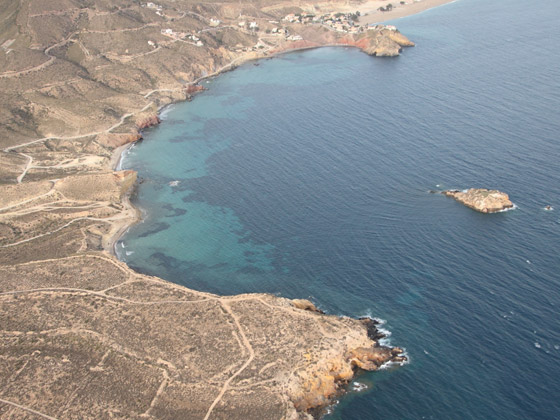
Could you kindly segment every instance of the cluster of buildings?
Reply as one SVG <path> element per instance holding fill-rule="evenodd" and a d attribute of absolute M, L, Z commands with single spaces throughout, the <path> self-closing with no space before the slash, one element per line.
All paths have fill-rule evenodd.
<path fill-rule="evenodd" d="M 338 32 L 356 33 L 363 32 L 366 28 L 357 22 L 360 15 L 360 12 L 350 13 L 337 13 L 332 13 L 321 15 L 316 15 L 308 13 L 296 14 L 288 14 L 282 20 L 290 23 L 313 24 L 320 24 L 328 27 Z"/>
<path fill-rule="evenodd" d="M 156 11 L 155 13 L 160 16 L 163 16 L 162 11 L 163 7 L 161 5 L 153 3 L 154 2 L 149 2 L 145 4 L 142 4 L 142 7 L 145 7 L 151 9 L 155 9 Z"/>
<path fill-rule="evenodd" d="M 376 25 L 374 26 L 362 25 L 358 23 L 360 12 L 356 11 L 355 13 L 332 13 L 320 15 L 316 15 L 308 13 L 296 14 L 287 14 L 282 20 L 290 23 L 313 24 L 320 24 L 338 32 L 351 33 L 360 33 L 369 30 L 379 29 L 398 30 L 394 25 Z"/>
<path fill-rule="evenodd" d="M 302 40 L 303 38 L 299 35 L 290 35 L 289 31 L 285 28 L 281 27 L 273 27 L 269 32 L 267 29 L 267 33 L 270 32 L 271 34 L 284 36 L 287 40 L 294 41 Z"/>
<path fill-rule="evenodd" d="M 363 31 L 365 27 L 359 24 L 357 21 L 359 17 L 359 11 L 354 14 L 347 13 L 347 14 L 340 13 L 324 15 L 320 17 L 320 23 L 329 27 L 333 29 L 338 32 L 358 33 Z"/>
<path fill-rule="evenodd" d="M 239 21 L 238 24 L 239 27 L 244 29 L 248 29 L 252 31 L 256 31 L 259 30 L 259 26 L 257 22 L 255 21 L 249 22 L 243 21 Z"/>
<path fill-rule="evenodd" d="M 359 11 L 353 13 L 330 13 L 321 15 L 317 15 L 310 13 L 289 14 L 282 18 L 282 22 L 290 23 L 313 24 L 325 26 L 337 32 L 350 33 L 350 34 L 363 32 L 367 30 L 398 30 L 394 25 L 359 25 L 358 20 L 360 15 Z M 161 34 L 176 40 L 187 42 L 200 47 L 204 45 L 200 39 L 193 33 L 176 32 L 169 28 L 161 29 Z M 274 35 L 284 36 L 288 41 L 297 41 L 302 40 L 302 36 L 295 34 L 290 34 L 287 28 L 281 25 L 281 22 L 272 20 L 268 23 L 279 25 L 265 31 Z M 259 24 L 255 21 L 238 21 L 239 28 L 255 32 L 259 30 Z M 253 47 L 242 47 L 238 46 L 238 50 L 243 51 L 263 49 L 267 45 L 259 43 Z M 158 12 L 162 10 L 162 6 L 148 1 L 143 7 L 154 9 Z M 208 24 L 212 27 L 218 27 L 222 22 L 216 18 L 211 18 Z M 149 41 L 150 46 L 155 47 L 157 46 L 154 42 Z"/>
<path fill-rule="evenodd" d="M 313 23 L 318 21 L 318 19 L 316 15 L 308 13 L 298 14 L 297 14 L 292 13 L 287 15 L 281 20 L 291 23 L 303 23 L 301 24 L 309 23 Z"/>
<path fill-rule="evenodd" d="M 197 46 L 200 47 L 204 45 L 200 39 L 196 35 L 183 32 L 174 32 L 171 28 L 167 28 L 165 29 L 161 29 L 161 34 L 177 40 L 187 40 L 191 41 L 192 44 Z"/>
<path fill-rule="evenodd" d="M 149 2 L 144 5 L 141 6 L 149 8 L 151 9 L 162 10 L 162 6 L 154 3 L 153 2 Z"/>
<path fill-rule="evenodd" d="M 378 25 L 368 26 L 368 29 L 375 30 L 386 30 L 397 31 L 397 27 L 393 25 L 388 25 L 376 24 Z"/>

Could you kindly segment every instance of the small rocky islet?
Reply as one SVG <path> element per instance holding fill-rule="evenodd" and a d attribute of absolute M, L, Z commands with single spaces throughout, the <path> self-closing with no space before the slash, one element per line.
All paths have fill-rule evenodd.
<path fill-rule="evenodd" d="M 514 205 L 509 198 L 509 194 L 496 190 L 491 190 L 483 188 L 472 188 L 463 191 L 459 190 L 446 190 L 442 192 L 443 195 L 454 198 L 455 200 L 472 209 L 484 213 L 493 213 L 502 211 L 513 208 Z"/>

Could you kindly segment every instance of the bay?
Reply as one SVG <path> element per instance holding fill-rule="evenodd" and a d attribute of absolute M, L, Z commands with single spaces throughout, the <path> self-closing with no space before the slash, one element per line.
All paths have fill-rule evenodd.
<path fill-rule="evenodd" d="M 551 0 L 537 2 L 464 0 L 393 22 L 418 45 L 396 58 L 376 59 L 350 48 L 326 48 L 288 54 L 245 66 L 210 81 L 192 103 L 177 104 L 164 113 L 163 124 L 144 133 L 145 140 L 127 152 L 122 166 L 138 170 L 142 179 L 135 202 L 144 212 L 144 221 L 132 228 L 117 246 L 119 256 L 135 269 L 201 290 L 225 294 L 267 292 L 289 297 L 308 297 L 329 313 L 354 316 L 369 315 L 384 318 L 392 344 L 405 347 L 412 362 L 399 368 L 368 374 L 359 378 L 369 389 L 347 395 L 328 418 L 338 419 L 560 419 L 560 239 L 560 83 L 560 55 L 554 46 L 560 38 L 560 8 Z M 428 190 L 487 186 L 508 192 L 517 209 L 485 216 Z M 555 211 L 543 210 L 550 203 Z"/>

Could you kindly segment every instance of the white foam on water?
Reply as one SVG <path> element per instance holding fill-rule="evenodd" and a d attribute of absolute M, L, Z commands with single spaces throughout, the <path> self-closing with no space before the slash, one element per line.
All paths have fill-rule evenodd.
<path fill-rule="evenodd" d="M 380 328 L 379 326 L 377 327 L 378 332 L 384 335 L 384 337 L 379 339 L 378 341 L 380 346 L 392 347 L 391 345 L 391 341 L 390 337 L 392 336 L 392 332 L 384 328 Z M 380 323 L 379 325 L 384 325 Z"/>
<path fill-rule="evenodd" d="M 340 402 L 338 399 L 336 400 L 325 409 L 327 415 L 332 414 L 334 410 L 339 403 Z"/>
<path fill-rule="evenodd" d="M 162 121 L 166 119 L 167 119 L 168 115 L 174 108 L 175 107 L 174 104 L 170 104 L 162 109 L 160 112 L 159 117 Z"/>
<path fill-rule="evenodd" d="M 375 319 L 372 314 L 372 311 L 369 309 L 367 309 L 365 313 L 366 314 L 358 315 L 359 318 L 366 318 Z"/>
<path fill-rule="evenodd" d="M 118 171 L 122 170 L 125 160 L 129 158 L 131 154 L 133 149 L 135 148 L 137 143 L 135 142 L 130 144 L 122 151 L 122 152 L 118 160 L 118 162 L 115 169 Z"/>
<path fill-rule="evenodd" d="M 384 328 L 377 327 L 378 331 L 386 336 L 386 338 L 390 337 L 392 334 L 392 332 Z"/>
<path fill-rule="evenodd" d="M 358 314 L 358 318 L 368 318 L 372 320 L 379 325 L 383 325 L 387 323 L 387 321 L 381 318 L 373 316 L 372 312 L 369 308 L 368 310 L 366 310 L 365 314 L 359 315 Z"/>
<path fill-rule="evenodd" d="M 403 352 L 401 355 L 406 357 L 405 361 L 400 362 L 390 361 L 384 363 L 377 369 L 380 370 L 385 370 L 390 368 L 394 366 L 402 366 L 410 364 L 410 358 L 405 348 L 403 348 Z"/>
<path fill-rule="evenodd" d="M 368 389 L 368 386 L 366 384 L 355 381 L 352 384 L 352 391 L 359 392 L 364 391 L 362 390 Z"/>
<path fill-rule="evenodd" d="M 540 349 L 542 347 L 540 343 L 536 342 L 535 341 L 534 346 L 538 349 Z"/>
<path fill-rule="evenodd" d="M 505 212 L 509 211 L 512 211 L 518 209 L 518 206 L 515 204 L 513 204 L 513 207 L 503 209 L 498 211 L 497 213 Z"/>

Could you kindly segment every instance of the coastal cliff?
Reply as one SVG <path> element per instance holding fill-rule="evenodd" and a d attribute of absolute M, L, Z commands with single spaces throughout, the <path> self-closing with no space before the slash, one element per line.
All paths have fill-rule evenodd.
<path fill-rule="evenodd" d="M 17 418 L 28 409 L 61 419 L 74 418 L 110 418 L 194 419 L 199 418 L 262 419 L 265 412 L 267 419 L 309 419 L 308 411 L 326 406 L 343 391 L 343 385 L 353 378 L 358 368 L 374 370 L 384 363 L 397 358 L 400 351 L 378 346 L 368 336 L 368 331 L 362 321 L 326 315 L 299 308 L 290 300 L 262 294 L 223 297 L 194 291 L 156 278 L 138 274 L 106 254 L 89 252 L 61 256 L 52 246 L 69 250 L 72 238 L 50 243 L 51 260 L 34 260 L 29 253 L 17 263 L 0 266 L 0 306 L 2 310 L 2 334 L 0 338 L 4 361 L 0 373 L 2 413 Z M 106 182 L 113 185 L 113 194 L 120 194 L 119 182 L 106 176 Z M 76 191 L 78 177 L 66 191 Z M 35 243 L 33 250 L 45 254 Z"/>
<path fill-rule="evenodd" d="M 383 57 L 394 57 L 400 55 L 403 47 L 413 47 L 415 44 L 397 30 L 389 29 L 383 25 L 377 25 L 366 31 L 355 34 L 326 31 L 322 31 L 312 27 L 304 28 L 298 28 L 302 38 L 301 40 L 284 42 L 277 48 L 271 52 L 276 53 L 287 51 L 325 46 L 348 46 L 355 47 L 372 56 Z"/>
<path fill-rule="evenodd" d="M 46 418 L 146 418 L 161 419 L 194 418 L 263 419 L 308 418 L 333 400 L 360 369 L 373 370 L 388 362 L 405 362 L 401 349 L 379 346 L 380 333 L 369 322 L 325 315 L 310 302 L 258 294 L 223 297 L 199 292 L 134 272 L 111 254 L 114 242 L 139 216 L 127 200 L 137 180 L 135 171 L 113 171 L 123 148 L 142 138 L 142 130 L 160 123 L 157 111 L 167 104 L 189 99 L 203 88 L 197 82 L 243 63 L 289 50 L 326 45 L 351 45 L 377 56 L 394 56 L 411 43 L 397 31 L 381 27 L 355 34 L 334 31 L 317 25 L 289 22 L 282 25 L 284 34 L 272 33 L 286 12 L 281 4 L 277 11 L 260 12 L 254 4 L 230 4 L 216 8 L 182 2 L 141 3 L 92 1 L 86 5 L 78 2 L 22 0 L 0 10 L 7 24 L 0 28 L 0 319 L 0 338 L 4 362 L 0 368 L 0 413 L 7 418 L 38 416 Z M 255 16 L 259 31 L 240 22 L 239 15 Z"/>
<path fill-rule="evenodd" d="M 506 210 L 514 207 L 513 203 L 510 200 L 508 194 L 496 190 L 480 189 L 472 188 L 465 191 L 453 190 L 449 190 L 442 192 L 445 196 L 450 197 L 470 208 L 483 213 L 492 213 Z"/>

